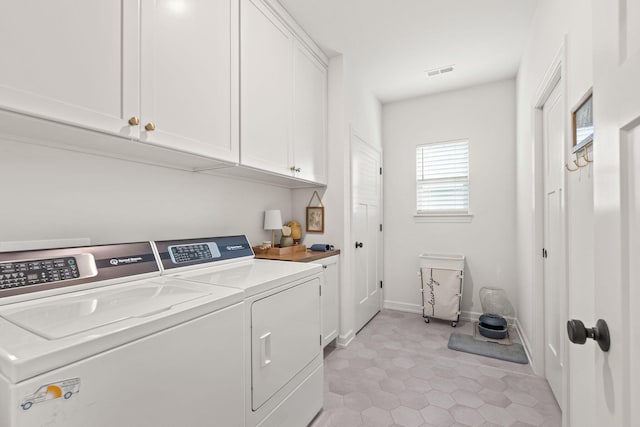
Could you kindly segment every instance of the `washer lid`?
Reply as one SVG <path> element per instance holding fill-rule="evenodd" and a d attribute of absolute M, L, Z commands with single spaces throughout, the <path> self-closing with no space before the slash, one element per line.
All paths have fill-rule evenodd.
<path fill-rule="evenodd" d="M 153 334 L 243 301 L 243 292 L 231 288 L 201 285 L 169 278 L 156 278 L 12 304 L 0 308 L 0 372 L 14 383 Z"/>
<path fill-rule="evenodd" d="M 137 286 L 76 295 L 70 295 L 62 299 L 49 299 L 29 305 L 6 309 L 0 312 L 1 317 L 33 333 L 50 340 L 57 339 L 84 332 L 128 319 L 142 318 L 169 310 L 176 305 L 211 295 L 204 289 L 194 289 L 186 283 L 170 283 L 162 284 L 149 282 Z"/>

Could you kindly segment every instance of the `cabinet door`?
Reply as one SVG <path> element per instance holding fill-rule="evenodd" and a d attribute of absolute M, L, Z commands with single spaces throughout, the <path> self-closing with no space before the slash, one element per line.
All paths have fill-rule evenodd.
<path fill-rule="evenodd" d="M 325 346 L 335 339 L 338 335 L 339 321 L 339 301 L 338 297 L 339 291 L 339 266 L 337 257 L 329 257 L 322 261 L 324 272 L 324 284 L 322 290 L 322 324 L 323 346 Z"/>
<path fill-rule="evenodd" d="M 241 152 L 241 164 L 281 174 L 291 174 L 290 149 L 291 103 L 291 69 L 292 35 L 272 13 L 258 0 L 243 0 L 241 7 Z"/>
<path fill-rule="evenodd" d="M 3 0 L 0 6 L 0 51 L 3 55 L 0 70 L 0 108 L 129 137 L 137 135 L 137 127 L 129 127 L 127 120 L 138 113 L 138 11 L 136 1 L 92 1 L 88 2 L 67 0 L 47 1 Z"/>
<path fill-rule="evenodd" d="M 238 75 L 237 50 L 238 0 L 183 0 L 179 2 L 171 0 L 142 0 L 141 6 L 141 122 L 140 137 L 142 141 L 177 149 L 183 151 L 238 163 Z"/>
<path fill-rule="evenodd" d="M 294 163 L 296 170 L 296 177 L 320 183 L 326 183 L 327 176 L 327 69 L 309 50 L 299 42 L 295 40 L 293 54 L 293 72 L 294 76 L 293 103 L 293 143 Z"/>

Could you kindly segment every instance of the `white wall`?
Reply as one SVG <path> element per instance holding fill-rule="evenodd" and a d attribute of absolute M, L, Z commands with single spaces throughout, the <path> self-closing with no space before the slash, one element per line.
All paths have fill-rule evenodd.
<path fill-rule="evenodd" d="M 418 254 L 426 253 L 462 254 L 466 256 L 466 266 L 462 312 L 482 313 L 477 291 L 484 286 L 504 288 L 513 304 L 517 301 L 515 247 L 515 80 L 507 80 L 471 88 L 384 105 L 383 111 L 384 180 L 385 270 L 385 307 L 421 312 L 421 297 L 418 275 Z M 418 144 L 467 138 L 470 142 L 470 207 L 473 217 L 470 223 L 416 223 L 414 216 L 416 210 L 415 193 L 415 149 Z"/>
<path fill-rule="evenodd" d="M 35 240 L 89 237 L 94 244 L 238 234 L 246 233 L 253 244 L 271 239 L 271 232 L 263 230 L 264 209 L 282 209 L 283 218 L 289 217 L 291 210 L 291 190 L 254 183 L 169 169 L 26 144 L 0 140 L 0 180 L 4 202 L 1 210 L 0 241 Z"/>
<path fill-rule="evenodd" d="M 566 161 L 570 161 L 570 113 L 592 84 L 592 7 L 590 3 L 577 0 L 539 0 L 528 44 L 523 54 L 517 80 L 518 117 L 517 144 L 517 214 L 519 320 L 526 339 L 529 341 L 537 372 L 543 375 L 543 314 L 536 308 L 535 295 L 540 286 L 540 248 L 536 243 L 536 234 L 540 229 L 536 224 L 536 215 L 542 215 L 542 206 L 536 203 L 536 191 L 534 154 L 536 149 L 534 137 L 533 108 L 545 75 L 561 47 L 565 42 L 564 77 L 566 125 Z M 567 250 L 568 308 L 563 314 L 566 318 L 589 319 L 593 316 L 593 183 L 590 166 L 574 173 L 565 172 L 567 227 Z M 592 425 L 593 414 L 584 402 L 593 402 L 592 379 L 585 376 L 593 367 L 593 349 L 566 344 L 569 352 L 567 361 L 569 393 L 568 407 L 563 408 L 565 416 L 570 415 L 570 425 Z"/>

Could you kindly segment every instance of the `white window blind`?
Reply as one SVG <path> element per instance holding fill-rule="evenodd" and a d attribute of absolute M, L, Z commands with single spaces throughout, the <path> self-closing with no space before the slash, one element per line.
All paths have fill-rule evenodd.
<path fill-rule="evenodd" d="M 416 166 L 417 214 L 467 214 L 469 209 L 469 144 L 467 140 L 441 142 L 418 145 L 416 149 Z"/>

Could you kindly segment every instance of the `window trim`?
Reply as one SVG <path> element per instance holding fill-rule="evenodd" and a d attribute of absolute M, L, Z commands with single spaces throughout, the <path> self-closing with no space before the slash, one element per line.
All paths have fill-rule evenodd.
<path fill-rule="evenodd" d="M 451 223 L 467 223 L 471 222 L 474 215 L 470 212 L 464 214 L 448 213 L 433 214 L 429 214 L 423 213 L 414 215 L 414 219 L 416 223 L 444 222 Z"/>

